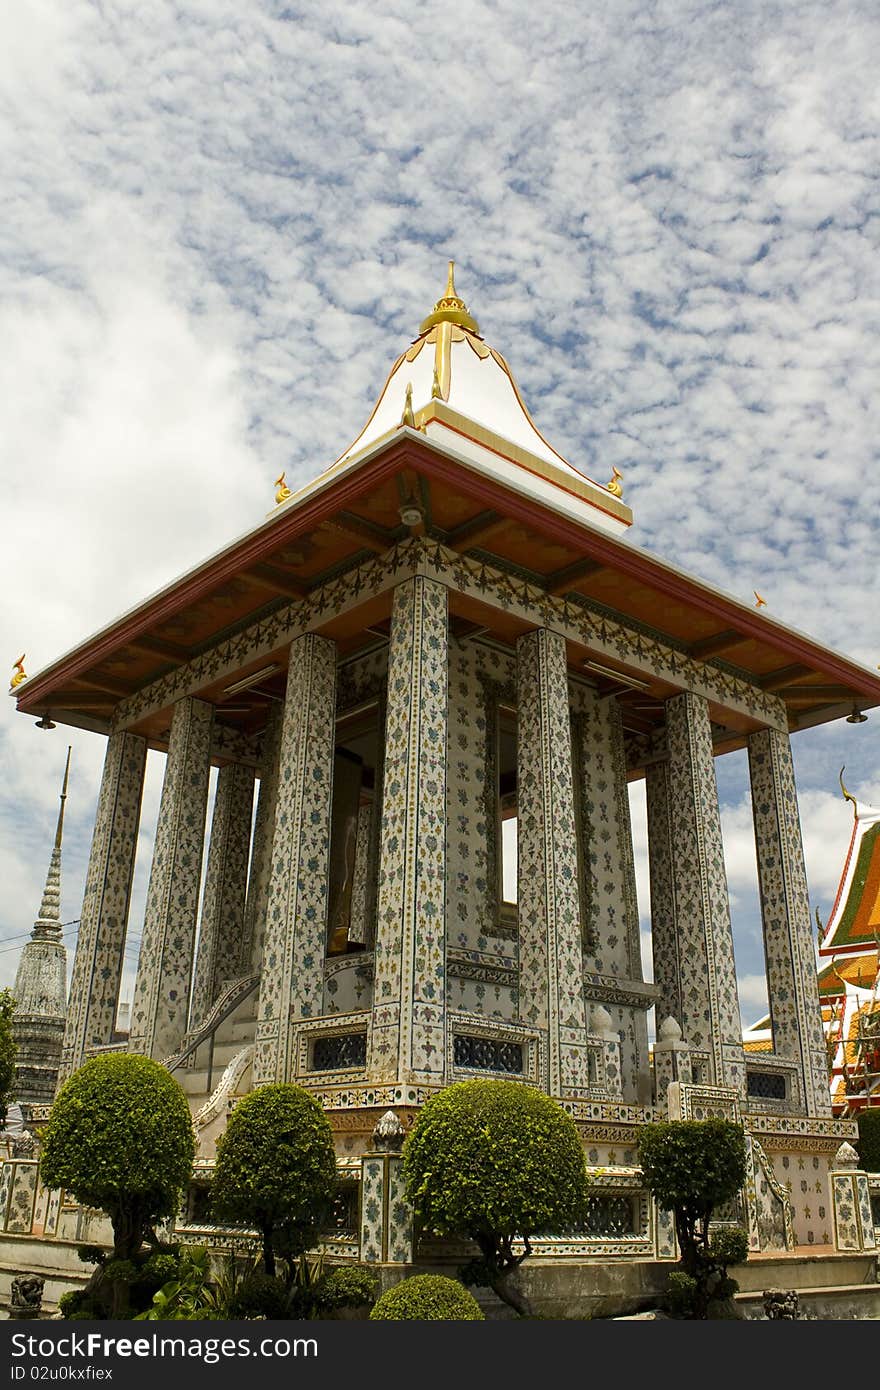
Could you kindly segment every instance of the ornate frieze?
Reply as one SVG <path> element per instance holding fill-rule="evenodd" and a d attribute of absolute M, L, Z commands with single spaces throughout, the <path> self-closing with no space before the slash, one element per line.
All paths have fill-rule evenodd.
<path fill-rule="evenodd" d="M 63 1080 L 81 1064 L 87 1047 L 111 1043 L 114 1030 L 128 919 L 130 895 L 139 824 L 146 755 L 146 740 L 120 731 L 108 738 L 69 995 L 59 1082 Z"/>
<path fill-rule="evenodd" d="M 335 725 L 336 644 L 309 633 L 291 644 L 282 731 L 266 936 L 263 955 L 254 1070 L 254 1085 L 293 1079 L 290 1020 L 307 1019 L 321 1014 L 327 918 L 328 871 Z"/>
<path fill-rule="evenodd" d="M 446 810 L 448 671 L 447 589 L 418 575 L 397 587 L 394 594 L 388 676 L 374 990 L 368 1074 L 375 1080 L 443 1081 L 445 1061 L 446 847 Z"/>
<path fill-rule="evenodd" d="M 521 1020 L 547 1036 L 547 1070 L 541 1081 L 553 1096 L 576 1095 L 589 1089 L 590 1079 L 583 980 L 583 962 L 578 883 L 570 724 L 565 640 L 559 634 L 540 628 L 521 637 L 517 644 L 518 877 L 520 1002 Z"/>
<path fill-rule="evenodd" d="M 830 1115 L 827 1059 L 818 994 L 816 963 L 791 749 L 788 736 L 767 728 L 749 737 L 749 763 L 770 1008 L 775 1055 L 797 1062 L 803 1109 L 810 1115 Z"/>
<path fill-rule="evenodd" d="M 186 1032 L 204 840 L 209 778 L 213 707 L 204 701 L 185 699 L 175 704 L 156 834 L 132 1008 L 129 1050 L 161 1059 L 174 1052 Z"/>
<path fill-rule="evenodd" d="M 506 573 L 480 559 L 457 554 L 433 538 L 410 539 L 317 587 L 303 600 L 283 606 L 154 681 L 118 704 L 113 727 L 122 729 L 240 669 L 247 662 L 271 655 L 286 643 L 417 574 L 434 579 L 472 597 L 514 613 L 529 624 L 550 627 L 602 656 L 623 661 L 631 668 L 662 679 L 772 727 L 787 731 L 784 702 L 711 662 L 699 662 L 635 625 L 600 608 L 550 595 L 526 577 Z"/>

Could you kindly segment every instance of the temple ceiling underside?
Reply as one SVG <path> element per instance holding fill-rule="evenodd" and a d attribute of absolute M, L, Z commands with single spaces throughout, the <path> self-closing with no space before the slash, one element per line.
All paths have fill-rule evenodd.
<path fill-rule="evenodd" d="M 799 729 L 880 704 L 880 678 L 635 548 L 630 541 L 596 531 L 474 472 L 407 430 L 356 471 L 294 508 L 281 508 L 263 524 L 20 686 L 16 692 L 20 711 L 102 731 L 122 725 L 164 748 L 174 699 L 190 693 L 215 703 L 220 733 L 216 761 L 239 754 L 264 726 L 268 704 L 283 697 L 288 642 L 302 629 L 317 631 L 336 640 L 342 662 L 388 640 L 393 586 L 421 551 L 450 588 L 450 627 L 454 639 L 496 642 L 511 648 L 521 634 L 543 623 L 565 631 L 570 671 L 618 700 L 630 742 L 632 772 L 657 755 L 664 723 L 664 701 L 682 689 L 698 689 L 709 698 L 716 750 L 740 747 L 748 733 L 766 724 Z"/>

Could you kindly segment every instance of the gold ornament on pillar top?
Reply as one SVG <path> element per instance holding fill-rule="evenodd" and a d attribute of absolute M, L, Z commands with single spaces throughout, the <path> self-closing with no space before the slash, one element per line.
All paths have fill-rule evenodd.
<path fill-rule="evenodd" d="M 410 428 L 415 429 L 416 425 L 412 401 L 413 390 L 412 383 L 408 383 L 406 387 L 405 402 L 400 424 Z"/>
<path fill-rule="evenodd" d="M 28 678 L 24 668 L 25 653 L 23 653 L 13 664 L 14 673 L 10 682 L 10 690 L 14 690 Z"/>
<path fill-rule="evenodd" d="M 612 478 L 606 485 L 606 489 L 614 496 L 618 498 L 622 498 L 622 473 L 616 466 L 612 466 Z"/>
<path fill-rule="evenodd" d="M 285 485 L 285 473 L 283 470 L 281 474 L 275 481 L 276 492 L 275 497 L 276 504 L 279 505 L 287 500 L 292 494 L 291 490 Z"/>

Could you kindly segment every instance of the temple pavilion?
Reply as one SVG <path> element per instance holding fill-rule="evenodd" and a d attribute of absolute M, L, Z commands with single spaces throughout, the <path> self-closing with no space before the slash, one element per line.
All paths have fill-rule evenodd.
<path fill-rule="evenodd" d="M 392 367 L 364 429 L 335 462 L 292 491 L 280 478 L 273 511 L 246 533 L 14 688 L 23 715 L 94 731 L 107 745 L 61 1054 L 61 1079 L 97 1051 L 126 1048 L 165 1061 L 188 1091 L 201 1141 L 200 1171 L 209 1174 L 214 1142 L 237 1095 L 270 1081 L 295 1080 L 319 1097 L 336 1132 L 341 1175 L 365 1183 L 375 1124 L 390 1109 L 403 1128 L 434 1089 L 473 1075 L 516 1077 L 561 1099 L 580 1125 L 590 1164 L 602 1168 L 609 1193 L 586 1243 L 556 1242 L 560 1252 L 668 1258 L 671 1228 L 640 1188 L 635 1149 L 639 1123 L 658 1115 L 730 1114 L 745 1123 L 754 1160 L 747 1209 L 753 1247 L 835 1240 L 828 1172 L 852 1125 L 833 1119 L 789 735 L 880 704 L 880 676 L 636 546 L 619 473 L 598 481 L 558 453 L 531 418 L 506 359 L 486 341 L 455 286 L 451 264 L 447 287 Z M 753 1054 L 743 1048 L 714 758 L 748 748 L 772 1025 L 770 1048 Z M 117 1011 L 147 748 L 167 754 L 128 1036 L 117 1031 Z M 627 784 L 646 778 L 655 981 L 643 979 Z M 380 1257 L 360 1233 L 362 1258 L 396 1258 L 387 1223 Z M 809 1169 L 809 1201 L 791 1181 L 795 1161 Z M 660 1026 L 651 1057 L 646 1016 L 653 1006 Z M 208 817 L 210 768 L 220 769 Z"/>

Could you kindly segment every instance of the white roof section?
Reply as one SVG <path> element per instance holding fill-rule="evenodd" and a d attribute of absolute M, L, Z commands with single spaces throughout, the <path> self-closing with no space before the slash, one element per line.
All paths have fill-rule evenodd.
<path fill-rule="evenodd" d="M 625 530 L 632 517 L 620 500 L 621 491 L 616 472 L 609 485 L 598 484 L 569 463 L 542 435 L 530 415 L 506 360 L 479 335 L 478 326 L 455 291 L 452 261 L 446 290 L 422 324 L 419 336 L 395 362 L 364 429 L 336 461 L 334 470 L 365 454 L 404 425 L 435 434 L 437 415 L 453 428 L 457 448 L 482 464 L 493 453 L 505 481 L 524 486 L 524 473 L 529 472 L 551 484 L 554 490 L 569 489 L 596 511 L 591 523 L 616 534 Z"/>

